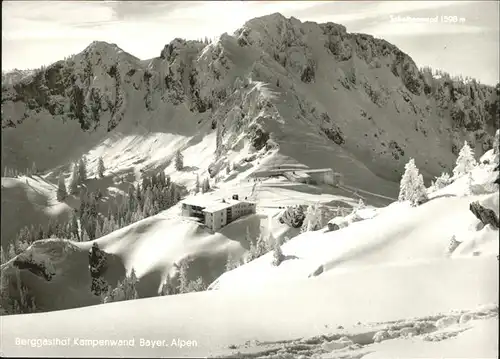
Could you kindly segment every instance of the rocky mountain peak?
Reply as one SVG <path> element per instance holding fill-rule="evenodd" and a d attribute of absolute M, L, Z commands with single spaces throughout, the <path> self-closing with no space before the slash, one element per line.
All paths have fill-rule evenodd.
<path fill-rule="evenodd" d="M 110 132 L 125 118 L 169 117 L 163 112 L 169 107 L 173 113 L 186 107 L 194 116 L 209 112 L 214 130 L 218 123 L 224 128 L 225 147 L 230 148 L 245 132 L 259 148 L 280 146 L 280 138 L 287 138 L 289 130 L 313 133 L 327 147 L 340 148 L 359 158 L 369 157 L 389 177 L 397 177 L 408 157 L 420 157 L 425 164 L 424 174 L 438 174 L 451 163 L 465 139 L 481 153 L 491 146 L 494 129 L 498 128 L 498 99 L 493 88 L 473 81 L 465 82 L 445 74 L 438 78 L 429 70 L 419 70 L 412 58 L 387 41 L 366 34 L 348 33 L 345 27 L 338 24 L 305 22 L 276 13 L 248 21 L 232 35 L 224 34 L 211 43 L 176 38 L 163 47 L 158 58 L 143 62 L 114 45 L 96 40 L 81 53 L 37 71 L 22 82 L 5 85 L 2 92 L 3 127 L 15 127 L 22 122 L 45 112 L 54 118 L 77 119 L 84 131 L 95 131 L 103 125 Z M 308 161 L 305 155 L 296 161 L 304 164 Z M 427 147 L 430 153 L 423 153 L 422 147 Z M 439 158 L 429 159 L 437 152 Z M 326 159 L 322 165 L 330 165 Z"/>

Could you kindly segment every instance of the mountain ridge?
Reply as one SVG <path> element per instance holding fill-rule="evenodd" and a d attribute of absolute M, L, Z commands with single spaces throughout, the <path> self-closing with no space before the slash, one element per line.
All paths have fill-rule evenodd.
<path fill-rule="evenodd" d="M 408 157 L 415 157 L 426 179 L 430 179 L 451 166 L 464 140 L 468 140 L 480 155 L 491 146 L 494 131 L 498 126 L 498 89 L 475 82 L 461 83 L 446 76 L 438 80 L 428 72 L 421 72 L 410 56 L 388 42 L 369 35 L 348 33 L 344 26 L 332 23 L 305 22 L 276 13 L 249 20 L 232 35 L 222 34 L 217 41 L 207 44 L 194 40 L 174 39 L 161 50 L 159 57 L 148 60 L 140 60 L 112 44 L 96 40 L 80 53 L 55 63 L 16 83 L 2 87 L 2 129 L 14 128 L 27 119 L 43 113 L 66 120 L 77 120 L 82 130 L 88 132 L 102 132 L 95 140 L 100 141 L 126 118 L 142 118 L 136 122 L 143 123 L 165 117 L 167 112 L 183 113 L 185 108 L 202 122 L 211 120 L 213 130 L 221 121 L 221 127 L 233 129 L 223 135 L 225 148 L 232 148 L 245 132 L 259 148 L 268 143 L 285 157 L 306 166 L 331 166 L 331 162 L 310 163 L 305 155 L 295 160 L 296 149 L 286 151 L 283 138 L 300 128 L 314 138 L 305 147 L 316 147 L 317 143 L 348 154 L 369 167 L 369 171 L 390 181 L 397 180 Z M 251 82 L 265 83 L 254 90 L 258 92 L 266 88 L 267 95 L 260 95 L 260 103 L 243 110 L 245 94 Z M 3 153 L 3 159 L 11 168 L 17 165 Z M 240 98 L 226 103 L 231 94 L 242 94 Z M 287 160 L 273 159 L 273 163 L 286 164 Z M 422 153 L 422 147 L 429 147 L 428 153 Z M 248 120 L 246 111 L 254 116 Z"/>

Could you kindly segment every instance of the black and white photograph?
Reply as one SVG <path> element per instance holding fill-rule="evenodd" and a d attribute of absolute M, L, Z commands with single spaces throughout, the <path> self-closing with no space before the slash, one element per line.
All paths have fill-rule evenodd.
<path fill-rule="evenodd" d="M 499 281 L 500 91 L 500 1 L 30 1 L 2 1 L 0 357 L 348 359 L 499 358 Z"/>

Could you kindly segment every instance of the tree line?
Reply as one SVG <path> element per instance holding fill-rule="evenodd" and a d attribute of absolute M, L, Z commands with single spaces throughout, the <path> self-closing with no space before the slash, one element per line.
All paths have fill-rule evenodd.
<path fill-rule="evenodd" d="M 12 241 L 6 252 L 1 247 L 2 264 L 19 254 L 29 247 L 34 241 L 49 238 L 64 238 L 76 241 L 86 241 L 93 240 L 160 212 L 169 208 L 178 203 L 182 194 L 182 187 L 173 182 L 170 177 L 161 172 L 160 174 L 143 177 L 142 182 L 136 186 L 131 185 L 126 196 L 119 201 L 117 200 L 113 203 L 109 203 L 109 209 L 107 215 L 101 214 L 99 210 L 100 201 L 102 197 L 101 191 L 89 192 L 85 186 L 80 186 L 80 206 L 72 212 L 68 221 L 61 222 L 51 219 L 46 227 L 39 225 L 24 226 Z M 80 170 L 81 166 L 76 166 L 80 178 L 85 178 L 85 171 Z M 76 182 L 82 184 L 81 179 Z"/>

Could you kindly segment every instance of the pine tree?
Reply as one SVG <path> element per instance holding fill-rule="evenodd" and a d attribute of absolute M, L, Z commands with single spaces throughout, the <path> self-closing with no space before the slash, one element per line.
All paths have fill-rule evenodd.
<path fill-rule="evenodd" d="M 231 253 L 229 253 L 226 263 L 225 272 L 230 271 L 238 267 L 239 265 L 239 264 Z"/>
<path fill-rule="evenodd" d="M 99 177 L 102 178 L 104 177 L 105 168 L 104 164 L 103 159 L 102 157 L 99 157 L 98 162 L 98 167 L 97 169 Z"/>
<path fill-rule="evenodd" d="M 67 197 L 67 192 L 64 177 L 61 173 L 58 183 L 57 196 L 57 200 L 61 202 L 62 201 Z"/>
<path fill-rule="evenodd" d="M 477 164 L 477 162 L 474 157 L 474 152 L 465 140 L 464 145 L 460 151 L 457 159 L 455 168 L 453 170 L 453 178 L 457 178 L 471 171 Z"/>
<path fill-rule="evenodd" d="M 152 192 L 151 188 L 146 189 L 145 198 L 143 210 L 143 215 L 145 218 L 151 216 L 153 213 L 153 203 Z"/>
<path fill-rule="evenodd" d="M 162 286 L 160 291 L 160 295 L 162 296 L 171 295 L 175 294 L 175 288 L 172 283 L 172 280 L 169 274 L 167 274 L 165 281 Z"/>
<path fill-rule="evenodd" d="M 72 165 L 74 166 L 73 167 L 72 176 L 71 176 L 69 188 L 70 194 L 74 195 L 78 194 L 78 167 L 76 163 Z"/>
<path fill-rule="evenodd" d="M 129 187 L 128 196 L 128 209 L 131 213 L 135 212 L 136 208 L 136 205 L 135 188 L 133 184 Z"/>
<path fill-rule="evenodd" d="M 187 293 L 188 291 L 188 283 L 189 285 L 188 275 L 189 263 L 188 259 L 183 259 L 177 267 L 178 267 L 179 284 L 178 285 L 178 293 Z"/>
<path fill-rule="evenodd" d="M 35 162 L 33 162 L 32 167 L 32 171 L 33 175 L 36 175 L 38 171 L 37 172 L 37 168 Z"/>
<path fill-rule="evenodd" d="M 78 240 L 80 240 L 77 216 L 74 210 L 71 216 L 70 231 Z"/>
<path fill-rule="evenodd" d="M 180 150 L 177 150 L 175 154 L 175 168 L 177 171 L 181 171 L 184 167 L 183 158 L 183 156 Z"/>
<path fill-rule="evenodd" d="M 85 182 L 87 179 L 87 172 L 86 163 L 84 158 L 82 158 L 79 160 L 78 169 L 78 182 L 81 184 L 85 183 Z"/>
<path fill-rule="evenodd" d="M 195 193 L 199 193 L 200 189 L 200 181 L 198 173 L 196 177 L 195 188 Z"/>
<path fill-rule="evenodd" d="M 447 186 L 452 183 L 452 181 L 449 174 L 447 173 L 442 173 L 440 177 L 437 177 L 435 183 L 434 182 L 434 187 L 438 190 L 443 188 Z"/>
<path fill-rule="evenodd" d="M 210 185 L 209 180 L 210 179 L 206 178 L 203 180 L 202 187 L 202 193 L 205 193 L 209 191 L 210 189 Z"/>
<path fill-rule="evenodd" d="M 96 239 L 102 237 L 103 235 L 101 228 L 100 222 L 96 221 L 96 225 L 95 236 Z"/>
<path fill-rule="evenodd" d="M 186 292 L 198 292 L 206 290 L 206 286 L 204 282 L 202 277 L 198 277 L 197 279 L 188 283 Z"/>
<path fill-rule="evenodd" d="M 215 150 L 216 158 L 220 157 L 223 151 L 223 143 L 222 145 L 223 135 L 222 122 L 220 119 L 220 115 L 217 119 L 216 124 L 216 148 Z"/>
<path fill-rule="evenodd" d="M 427 199 L 427 194 L 422 175 L 419 173 L 418 169 L 415 165 L 414 159 L 410 158 L 409 162 L 405 166 L 405 172 L 402 177 L 400 184 L 400 191 L 398 199 L 400 201 L 409 201 L 412 206 L 416 206 L 421 203 Z"/>

